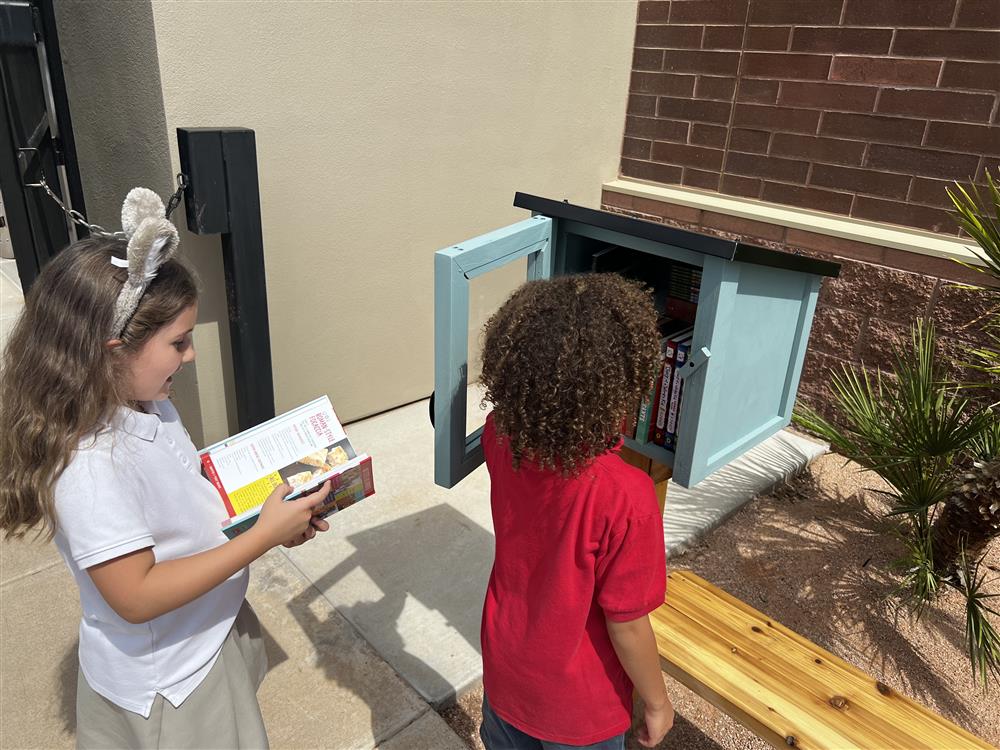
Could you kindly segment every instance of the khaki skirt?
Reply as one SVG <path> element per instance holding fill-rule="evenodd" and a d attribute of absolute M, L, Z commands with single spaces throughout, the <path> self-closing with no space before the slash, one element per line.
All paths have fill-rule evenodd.
<path fill-rule="evenodd" d="M 201 684 L 176 709 L 160 695 L 156 696 L 148 719 L 118 706 L 97 693 L 88 684 L 81 671 L 78 675 L 77 694 L 77 748 L 83 750 L 136 749 L 182 749 L 233 748 L 253 750 L 269 747 L 256 693 L 268 669 L 259 620 L 245 600 L 217 659 Z"/>

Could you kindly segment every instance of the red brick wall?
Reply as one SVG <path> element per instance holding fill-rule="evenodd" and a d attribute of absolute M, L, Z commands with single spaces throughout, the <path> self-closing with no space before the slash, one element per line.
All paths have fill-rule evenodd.
<path fill-rule="evenodd" d="M 944 187 L 954 180 L 982 179 L 984 169 L 1000 170 L 1000 0 L 660 0 L 639 2 L 637 30 L 621 166 L 622 175 L 669 184 L 678 184 L 872 220 L 949 233 L 957 233 Z"/>

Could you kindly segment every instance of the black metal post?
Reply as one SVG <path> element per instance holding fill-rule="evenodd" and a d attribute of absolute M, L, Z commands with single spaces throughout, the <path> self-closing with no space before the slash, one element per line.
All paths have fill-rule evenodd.
<path fill-rule="evenodd" d="M 181 170 L 189 182 L 184 194 L 188 229 L 197 234 L 221 233 L 234 373 L 238 427 L 242 431 L 275 416 L 258 179 L 254 131 L 246 128 L 178 128 L 178 141 Z"/>

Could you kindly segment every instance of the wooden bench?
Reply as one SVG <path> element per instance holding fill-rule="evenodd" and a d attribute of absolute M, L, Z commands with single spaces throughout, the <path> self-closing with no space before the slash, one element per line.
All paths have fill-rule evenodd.
<path fill-rule="evenodd" d="M 669 573 L 665 602 L 650 616 L 664 671 L 777 748 L 788 748 L 937 750 L 993 747 L 889 687 L 692 573 L 679 571 Z"/>
<path fill-rule="evenodd" d="M 664 603 L 650 617 L 664 671 L 777 748 L 795 747 L 810 750 L 956 750 L 970 748 L 993 750 L 992 746 L 899 693 L 691 572 L 670 572 Z M 665 503 L 670 469 L 626 448 L 621 457 L 652 476 L 662 513 Z"/>

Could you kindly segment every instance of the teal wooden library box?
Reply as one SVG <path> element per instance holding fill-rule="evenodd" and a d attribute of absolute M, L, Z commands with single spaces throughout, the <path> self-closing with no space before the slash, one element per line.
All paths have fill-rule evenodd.
<path fill-rule="evenodd" d="M 435 395 L 431 405 L 435 434 L 435 483 L 451 488 L 482 462 L 481 429 L 466 435 L 470 280 L 521 258 L 527 258 L 527 279 L 541 279 L 557 275 L 627 268 L 651 284 L 658 299 L 670 298 L 669 278 L 700 273 L 700 292 L 686 302 L 693 324 L 689 361 L 678 371 L 684 383 L 673 451 L 640 436 L 625 439 L 628 446 L 673 469 L 673 480 L 683 486 L 692 486 L 789 424 L 822 277 L 839 275 L 839 264 L 669 227 L 664 225 L 517 192 L 513 205 L 533 211 L 533 217 L 435 253 Z"/>

